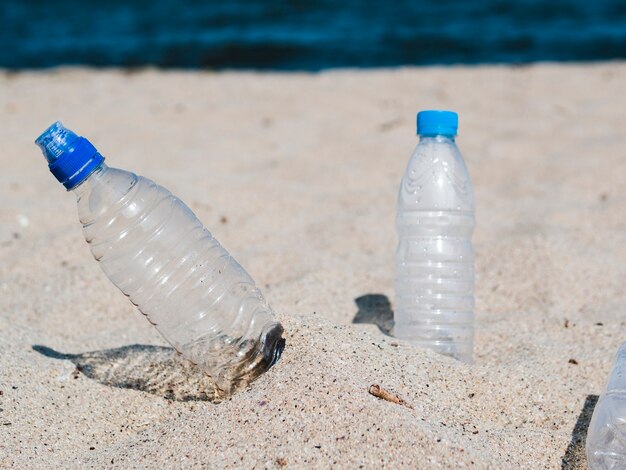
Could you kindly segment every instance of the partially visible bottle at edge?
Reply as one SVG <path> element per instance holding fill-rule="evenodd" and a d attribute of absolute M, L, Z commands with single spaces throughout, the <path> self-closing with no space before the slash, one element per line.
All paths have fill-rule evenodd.
<path fill-rule="evenodd" d="M 417 131 L 419 142 L 411 157 L 402 180 L 398 197 L 396 223 L 399 239 L 396 256 L 394 336 L 466 362 L 472 362 L 474 327 L 474 258 L 471 239 L 475 224 L 473 191 L 467 168 L 455 141 L 458 125 L 458 115 L 450 111 L 421 111 L 417 117 Z"/>
<path fill-rule="evenodd" d="M 282 326 L 275 321 L 273 313 L 248 273 L 238 264 L 201 223 L 187 206 L 164 188 L 145 178 L 123 170 L 107 167 L 102 156 L 87 139 L 80 137 L 57 122 L 51 126 L 36 140 L 48 162 L 50 171 L 65 187 L 76 194 L 79 219 L 83 226 L 84 235 L 94 256 L 107 276 L 139 309 L 177 351 L 212 377 L 217 387 L 216 397 L 226 396 L 267 370 L 278 360 L 284 346 Z"/>
<path fill-rule="evenodd" d="M 609 469 L 621 469 L 626 468 L 626 342 L 619 347 L 604 393 L 600 397 L 594 409 L 587 433 L 586 446 L 587 465 L 590 470 Z"/>

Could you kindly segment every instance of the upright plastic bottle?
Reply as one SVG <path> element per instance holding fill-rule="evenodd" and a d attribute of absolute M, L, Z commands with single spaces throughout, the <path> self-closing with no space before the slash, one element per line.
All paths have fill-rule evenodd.
<path fill-rule="evenodd" d="M 201 223 L 187 206 L 164 188 L 145 178 L 123 170 L 107 167 L 102 156 L 87 139 L 80 137 L 57 122 L 51 126 L 36 140 L 48 162 L 50 171 L 69 190 L 77 196 L 78 213 L 85 237 L 95 258 L 109 279 L 128 297 L 176 350 L 212 377 L 217 387 L 216 397 L 226 396 L 252 380 L 272 366 L 280 356 L 284 345 L 282 326 L 274 320 L 273 313 L 248 273 L 238 264 Z"/>
<path fill-rule="evenodd" d="M 589 470 L 610 469 L 621 469 L 626 468 L 626 342 L 619 347 L 605 391 L 600 397 L 594 409 L 587 434 L 586 447 L 587 462 Z"/>
<path fill-rule="evenodd" d="M 420 140 L 411 157 L 402 180 L 398 197 L 396 224 L 399 240 L 396 257 L 394 336 L 466 362 L 472 362 L 474 327 L 474 259 L 471 239 L 475 224 L 473 192 L 467 168 L 455 141 L 458 125 L 458 115 L 450 111 L 421 111 L 417 117 L 417 131 Z"/>

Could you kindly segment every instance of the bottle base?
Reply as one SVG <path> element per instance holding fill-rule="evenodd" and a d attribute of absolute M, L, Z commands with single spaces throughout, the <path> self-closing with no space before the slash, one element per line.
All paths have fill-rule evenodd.
<path fill-rule="evenodd" d="M 226 398 L 249 384 L 276 364 L 282 355 L 286 342 L 283 336 L 284 329 L 280 323 L 274 323 L 264 331 L 258 340 L 249 340 L 250 344 L 243 344 L 241 350 L 247 351 L 240 359 L 230 363 L 216 374 L 205 369 L 206 373 L 215 381 L 216 386 L 215 397 L 217 401 Z"/>
<path fill-rule="evenodd" d="M 450 338 L 438 339 L 410 336 L 394 331 L 394 336 L 399 339 L 406 341 L 412 345 L 424 348 L 469 364 L 473 362 L 473 340 L 455 341 Z"/>

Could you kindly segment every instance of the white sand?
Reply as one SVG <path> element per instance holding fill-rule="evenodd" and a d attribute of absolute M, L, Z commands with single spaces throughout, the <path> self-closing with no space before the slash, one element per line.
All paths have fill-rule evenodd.
<path fill-rule="evenodd" d="M 140 72 L 72 70 L 0 75 L 0 466 L 23 468 L 149 467 L 172 468 L 383 467 L 572 468 L 584 464 L 582 441 L 593 404 L 607 377 L 615 350 L 626 337 L 626 63 L 591 65 L 409 69 L 295 74 Z M 55 182 L 33 141 L 55 118 L 91 139 L 112 165 L 132 170 L 157 180 L 182 198 L 256 279 L 287 329 L 287 347 L 279 364 L 245 391 L 220 404 L 181 398 L 201 398 L 199 377 L 170 358 L 168 350 L 127 345 L 165 345 L 161 337 L 103 275 L 82 239 L 73 197 Z M 354 324 L 358 297 L 377 294 L 393 299 L 394 205 L 399 180 L 414 144 L 414 114 L 423 108 L 452 108 L 460 113 L 460 142 L 476 191 L 477 336 L 474 365 L 467 366 L 387 337 L 371 324 Z M 376 399 L 367 392 L 374 382 L 401 395 L 414 409 Z M 372 296 L 360 301 L 359 319 L 371 315 Z M 78 357 L 65 358 L 39 346 Z"/>

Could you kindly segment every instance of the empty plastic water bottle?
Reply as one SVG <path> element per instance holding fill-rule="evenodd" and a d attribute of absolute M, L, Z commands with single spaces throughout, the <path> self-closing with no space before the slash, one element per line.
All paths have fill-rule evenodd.
<path fill-rule="evenodd" d="M 396 256 L 396 294 L 394 318 L 394 336 L 467 362 L 472 361 L 474 321 L 474 259 L 471 239 L 475 224 L 473 190 L 466 166 L 455 141 L 458 124 L 458 115 L 450 111 L 421 111 L 417 117 L 417 130 L 420 140 L 411 157 L 402 180 L 398 197 L 396 224 L 399 240 Z"/>
<path fill-rule="evenodd" d="M 187 206 L 168 191 L 150 180 L 127 171 L 107 167 L 102 156 L 86 138 L 80 137 L 57 122 L 48 128 L 36 141 L 48 161 L 50 171 L 69 190 L 77 196 L 78 213 L 85 237 L 95 258 L 108 277 L 139 309 L 177 351 L 212 377 L 218 388 L 217 395 L 225 396 L 246 384 L 268 369 L 278 360 L 284 346 L 282 326 L 274 320 L 273 313 L 248 273 L 238 264 L 201 223 Z"/>
<path fill-rule="evenodd" d="M 586 451 L 588 468 L 592 470 L 605 469 L 621 469 L 626 468 L 626 342 L 620 346 L 605 390 L 596 404 L 588 429 L 586 443 Z"/>

